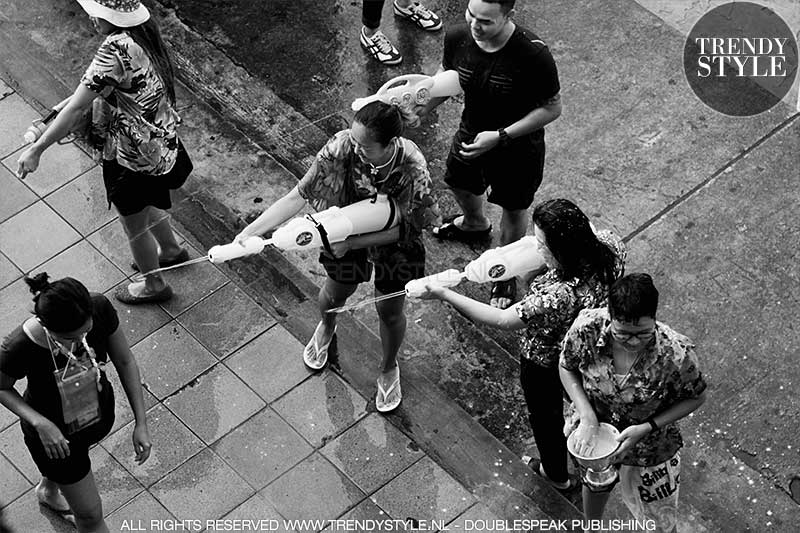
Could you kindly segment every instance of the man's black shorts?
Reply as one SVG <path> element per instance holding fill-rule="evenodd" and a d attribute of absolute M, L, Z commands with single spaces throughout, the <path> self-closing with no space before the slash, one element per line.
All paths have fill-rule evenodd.
<path fill-rule="evenodd" d="M 533 203 L 534 195 L 542 181 L 545 156 L 545 144 L 543 132 L 536 133 L 513 140 L 505 147 L 496 147 L 475 159 L 467 160 L 460 155 L 461 143 L 471 143 L 475 136 L 460 128 L 453 138 L 446 164 L 445 182 L 452 188 L 462 189 L 476 195 L 482 195 L 490 187 L 488 201 L 509 210 L 527 209 Z"/>
<path fill-rule="evenodd" d="M 424 277 L 425 257 L 424 249 L 421 245 L 412 251 L 401 250 L 395 245 L 389 245 L 380 250 L 379 257 L 373 263 L 369 259 L 367 249 L 351 250 L 339 259 L 334 259 L 325 253 L 321 253 L 319 259 L 329 277 L 335 281 L 346 284 L 357 284 L 369 281 L 374 267 L 375 275 L 375 289 L 381 293 L 386 294 L 403 290 L 408 281 Z"/>

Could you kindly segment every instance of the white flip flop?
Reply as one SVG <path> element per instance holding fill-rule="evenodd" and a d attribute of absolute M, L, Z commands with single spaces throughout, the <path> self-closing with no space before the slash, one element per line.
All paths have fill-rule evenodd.
<path fill-rule="evenodd" d="M 313 370 L 320 370 L 327 364 L 329 348 L 336 338 L 336 326 L 330 340 L 324 346 L 319 346 L 317 342 L 317 335 L 322 325 L 320 321 L 311 339 L 307 344 L 303 352 L 303 356 L 304 364 L 309 368 Z"/>
<path fill-rule="evenodd" d="M 376 409 L 380 412 L 384 413 L 392 411 L 398 407 L 402 400 L 402 394 L 400 382 L 400 378 L 399 365 L 397 377 L 389 387 L 388 389 L 384 390 L 379 380 L 377 380 L 378 390 L 375 400 Z M 390 396 L 394 397 L 388 402 Z"/>

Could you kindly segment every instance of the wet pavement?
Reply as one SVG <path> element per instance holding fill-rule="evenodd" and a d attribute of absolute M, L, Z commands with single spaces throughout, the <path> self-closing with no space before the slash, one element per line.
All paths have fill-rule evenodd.
<path fill-rule="evenodd" d="M 682 425 L 687 442 L 681 497 L 685 531 L 790 531 L 800 516 L 788 484 L 800 472 L 798 379 L 795 325 L 784 318 L 798 312 L 797 222 L 798 114 L 789 103 L 747 120 L 724 117 L 703 106 L 684 82 L 680 55 L 686 31 L 707 7 L 698 3 L 614 0 L 608 2 L 524 3 L 517 18 L 547 41 L 559 66 L 565 114 L 547 128 L 548 154 L 545 181 L 537 199 L 567 196 L 582 206 L 600 228 L 612 228 L 629 241 L 631 270 L 652 271 L 662 294 L 661 318 L 694 340 L 711 383 L 709 402 Z M 354 353 L 340 361 L 341 373 L 304 381 L 302 365 L 279 365 L 282 351 L 296 350 L 314 329 L 312 294 L 324 275 L 313 254 L 267 252 L 262 259 L 232 263 L 221 270 L 204 264 L 173 275 L 179 298 L 162 309 L 132 313 L 127 322 L 139 363 L 152 369 L 149 401 L 169 429 L 187 428 L 181 444 L 189 454 L 166 458 L 142 479 L 153 481 L 168 471 L 186 485 L 196 464 L 223 486 L 238 474 L 257 492 L 238 510 L 283 513 L 295 514 L 289 483 L 263 490 L 286 474 L 286 465 L 309 462 L 290 478 L 299 483 L 318 472 L 331 473 L 330 482 L 341 494 L 329 511 L 371 517 L 376 502 L 356 496 L 368 490 L 330 447 L 357 427 L 369 436 L 367 399 L 374 384 L 376 316 L 369 307 L 344 317 L 343 344 Z M 358 46 L 360 2 L 163 2 L 158 14 L 188 90 L 181 88 L 186 137 L 197 167 L 174 214 L 197 253 L 234 235 L 241 223 L 290 189 L 328 135 L 350 122 L 349 103 L 397 74 L 435 71 L 440 59 L 442 34 L 426 34 L 394 19 L 386 6 L 382 28 L 406 57 L 401 66 L 386 69 L 369 61 Z M 412 302 L 408 308 L 410 329 L 401 359 L 407 400 L 392 422 L 481 500 L 460 517 L 496 515 L 502 489 L 493 485 L 494 498 L 477 489 L 493 469 L 462 457 L 449 439 L 433 433 L 434 422 L 447 419 L 425 402 L 448 401 L 446 412 L 467 414 L 489 431 L 485 436 L 468 424 L 448 429 L 474 446 L 500 439 L 511 486 L 522 471 L 511 466 L 514 456 L 534 452 L 518 386 L 515 337 L 476 327 L 436 302 Z M 130 274 L 119 227 L 97 203 L 98 192 L 84 157 L 55 165 L 76 180 L 41 171 L 21 184 L 0 166 L 4 194 L 0 208 L 15 215 L 0 222 L 0 291 L 2 324 L 13 324 L 28 301 L 18 276 L 52 258 L 53 269 L 80 263 L 105 292 Z M 76 3 L 65 0 L 32 4 L 4 0 L 0 2 L 0 35 L 38 57 L 31 63 L 0 51 L 5 86 L 25 85 L 16 93 L 0 84 L 2 131 L 22 132 L 36 113 L 21 100 L 52 104 L 80 75 L 97 41 Z M 461 109 L 456 98 L 410 135 L 427 155 L 443 214 L 455 206 L 440 180 L 447 145 Z M 153 513 L 195 511 L 178 502 L 172 482 L 158 482 L 158 491 L 140 492 L 127 506 Z M 427 241 L 429 272 L 467 264 L 481 249 Z M 524 481 L 528 496 L 546 513 L 558 517 L 559 503 L 532 479 Z M 202 376 L 198 391 L 225 390 L 237 398 L 235 409 L 207 398 L 209 392 L 192 393 L 191 376 Z M 446 25 L 461 21 L 464 2 L 437 2 Z M 794 29 L 800 22 L 789 1 L 770 2 Z M 0 135 L 0 158 L 14 162 L 15 135 Z M 459 290 L 485 300 L 488 288 L 464 283 Z M 174 360 L 164 361 L 148 346 L 164 342 Z M 236 452 L 249 443 L 261 450 L 254 457 L 239 457 Z M 184 469 L 185 460 L 211 443 L 214 457 L 203 451 Z M 200 396 L 206 398 L 203 417 L 191 410 Z M 23 230 L 39 247 L 13 241 Z M 295 395 L 315 398 L 304 411 Z M 5 77 L 12 70 L 40 83 Z M 0 432 L 0 452 L 9 457 L 2 446 L 14 440 Z M 264 442 L 263 425 L 277 428 Z M 264 337 L 285 327 L 278 340 Z M 377 507 L 393 516 L 385 499 Z M 280 434 L 293 443 L 271 442 Z M 786 102 L 798 100 L 795 86 Z M 626 516 L 617 503 L 610 512 Z M 36 73 L 53 72 L 54 82 Z M 7 484 L 20 490 L 18 476 Z M 230 317 L 215 312 L 229 306 Z"/>

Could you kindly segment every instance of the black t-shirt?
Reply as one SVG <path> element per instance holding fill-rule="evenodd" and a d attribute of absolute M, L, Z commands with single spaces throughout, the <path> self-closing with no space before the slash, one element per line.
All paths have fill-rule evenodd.
<path fill-rule="evenodd" d="M 461 121 L 461 128 L 472 135 L 485 131 L 490 131 L 506 127 L 517 121 L 558 93 L 560 89 L 556 64 L 545 43 L 529 30 L 517 25 L 514 32 L 502 49 L 491 53 L 483 51 L 475 42 L 467 25 L 460 25 L 448 30 L 444 45 L 443 67 L 447 70 L 458 70 L 460 83 L 464 91 L 465 103 Z M 541 137 L 543 130 L 541 129 L 533 134 Z"/>
<path fill-rule="evenodd" d="M 27 387 L 22 397 L 29 406 L 61 428 L 64 427 L 61 400 L 53 373 L 55 369 L 53 359 L 49 350 L 33 342 L 24 331 L 22 326 L 17 326 L 4 340 L 0 348 L 0 372 L 18 380 L 27 377 Z M 119 326 L 119 320 L 116 311 L 106 297 L 101 294 L 92 293 L 93 311 L 92 310 L 93 325 L 87 336 L 87 342 L 95 351 L 98 363 L 107 362 L 109 338 Z M 67 357 L 60 353 L 55 357 L 59 369 L 63 368 L 67 361 Z M 107 387 L 111 387 L 104 375 L 101 383 Z"/>

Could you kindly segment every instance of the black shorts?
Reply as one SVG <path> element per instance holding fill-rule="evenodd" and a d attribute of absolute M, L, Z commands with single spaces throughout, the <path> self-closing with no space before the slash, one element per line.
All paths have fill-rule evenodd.
<path fill-rule="evenodd" d="M 320 254 L 319 260 L 325 269 L 328 276 L 335 281 L 346 284 L 357 284 L 369 281 L 374 267 L 375 275 L 375 289 L 381 293 L 386 294 L 403 290 L 408 281 L 424 277 L 425 267 L 425 258 L 424 249 L 421 244 L 410 251 L 401 249 L 394 244 L 379 248 L 378 258 L 373 262 L 369 259 L 367 249 L 353 250 L 346 253 L 342 258 L 334 259 L 324 253 Z"/>
<path fill-rule="evenodd" d="M 104 160 L 102 166 L 104 182 L 109 206 L 113 204 L 121 216 L 129 216 L 140 212 L 148 206 L 152 206 L 165 210 L 171 208 L 170 190 L 164 182 L 163 176 L 157 175 L 152 175 L 134 171 L 120 165 L 116 160 Z"/>
<path fill-rule="evenodd" d="M 73 435 L 67 437 L 69 443 L 70 455 L 63 459 L 50 459 L 47 455 L 36 430 L 28 424 L 20 421 L 25 443 L 33 460 L 42 476 L 58 484 L 73 484 L 84 478 L 91 470 L 89 455 L 89 448 L 99 442 L 109 434 L 114 423 L 114 398 L 110 383 L 103 377 L 104 393 L 101 394 L 102 417 L 101 421 L 80 431 Z"/>
<path fill-rule="evenodd" d="M 543 132 L 513 139 L 507 147 L 495 147 L 476 159 L 466 160 L 459 153 L 462 142 L 471 143 L 475 136 L 460 128 L 454 136 L 448 156 L 444 181 L 452 188 L 462 189 L 479 196 L 489 189 L 488 201 L 509 210 L 527 209 L 533 203 L 534 195 L 542 182 L 545 157 L 545 144 Z"/>

